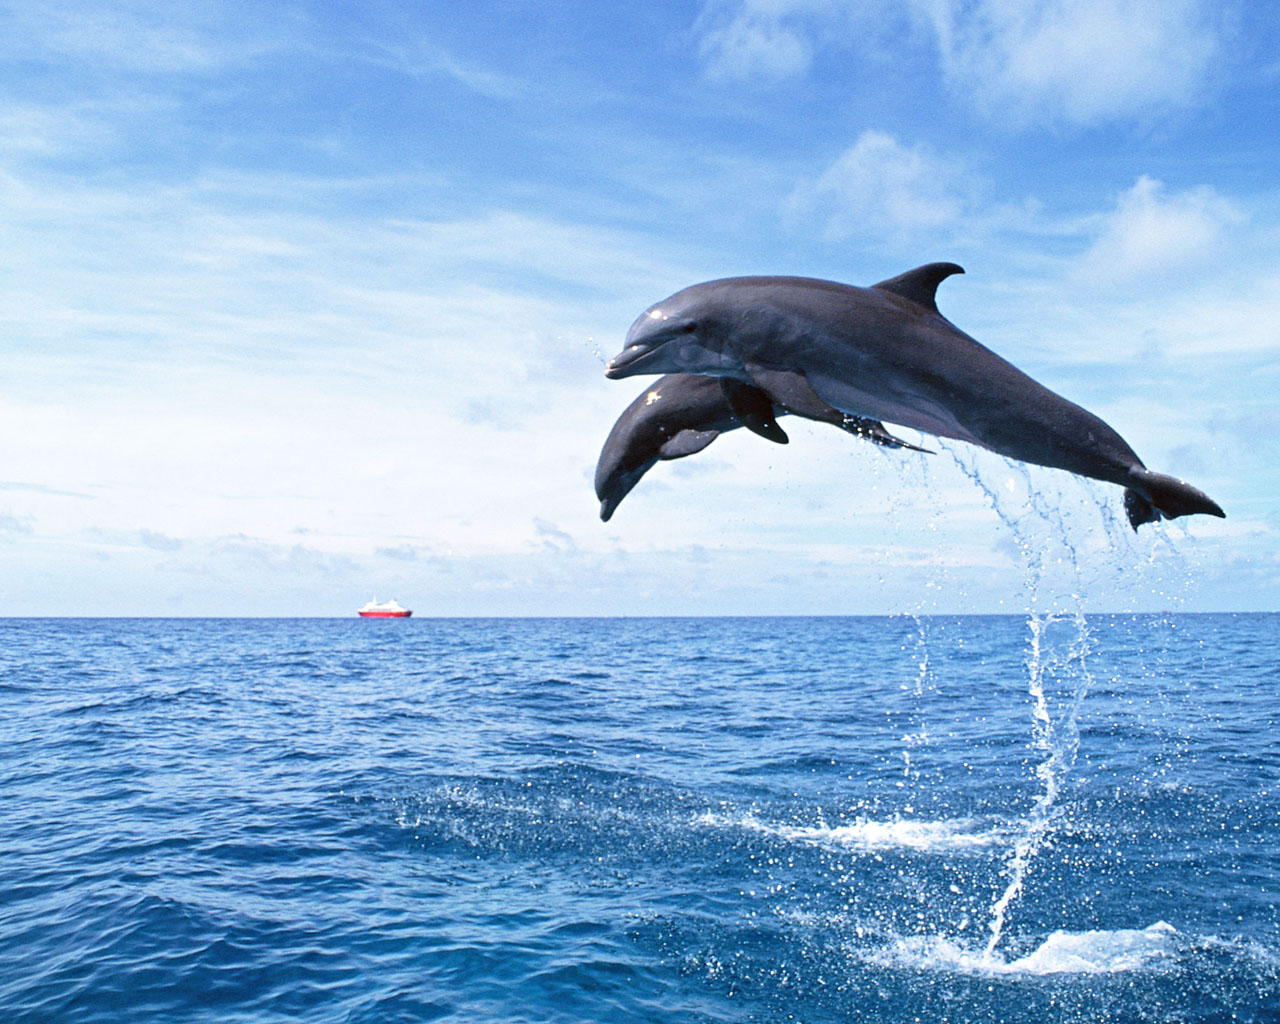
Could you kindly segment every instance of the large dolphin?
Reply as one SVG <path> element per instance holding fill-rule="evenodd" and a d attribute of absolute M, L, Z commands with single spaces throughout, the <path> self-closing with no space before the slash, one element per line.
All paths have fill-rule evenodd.
<path fill-rule="evenodd" d="M 658 461 L 677 459 L 702 451 L 720 434 L 743 426 L 775 442 L 785 444 L 789 439 L 776 420 L 790 410 L 776 405 L 768 394 L 753 386 L 725 378 L 688 374 L 673 374 L 664 377 L 640 394 L 617 419 L 600 453 L 594 480 L 602 520 L 608 521 L 624 497 Z M 850 416 L 824 404 L 815 418 L 881 445 L 922 450 L 888 433 L 880 423 L 862 417 Z"/>
<path fill-rule="evenodd" d="M 1119 434 L 1095 415 L 1052 392 L 951 324 L 937 309 L 935 295 L 939 282 L 963 269 L 952 263 L 933 263 L 868 287 L 797 277 L 742 277 L 706 282 L 682 290 L 646 310 L 630 328 L 624 349 L 606 367 L 606 376 L 617 379 L 644 373 L 692 373 L 732 378 L 761 388 L 778 404 L 804 416 L 819 402 L 850 414 L 913 427 L 927 433 L 966 441 L 1018 460 L 1119 484 L 1125 488 L 1125 507 L 1131 526 L 1196 513 L 1226 516 L 1215 501 L 1183 481 L 1149 471 Z"/>

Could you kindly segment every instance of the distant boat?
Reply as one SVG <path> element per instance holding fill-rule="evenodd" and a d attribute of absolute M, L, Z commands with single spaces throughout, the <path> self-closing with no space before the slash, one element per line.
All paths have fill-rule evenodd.
<path fill-rule="evenodd" d="M 377 603 L 376 598 L 358 609 L 359 617 L 385 618 L 407 618 L 412 615 L 412 611 L 401 607 L 395 599 L 381 603 Z"/>

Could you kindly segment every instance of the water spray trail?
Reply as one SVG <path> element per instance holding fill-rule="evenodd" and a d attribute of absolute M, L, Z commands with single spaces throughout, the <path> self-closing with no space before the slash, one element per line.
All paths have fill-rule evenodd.
<path fill-rule="evenodd" d="M 908 614 L 916 626 L 919 653 L 918 672 L 912 692 L 916 711 L 912 725 L 919 726 L 916 731 L 904 733 L 902 737 L 903 744 L 902 755 L 904 764 L 903 771 L 904 778 L 910 779 L 912 772 L 912 752 L 915 747 L 927 744 L 930 737 L 920 714 L 920 704 L 924 694 L 931 682 L 931 665 L 928 639 L 925 622 L 919 614 L 912 612 Z"/>
<path fill-rule="evenodd" d="M 1032 700 L 1032 748 L 1044 754 L 1034 772 L 1042 787 L 1028 816 L 1026 829 L 1016 842 L 1006 864 L 1010 881 L 991 909 L 990 934 L 982 959 L 992 960 L 1004 929 L 1010 909 L 1022 892 L 1031 862 L 1050 836 L 1062 810 L 1057 803 L 1063 777 L 1074 764 L 1078 747 L 1078 711 L 1092 681 L 1086 662 L 1091 637 L 1083 612 L 1079 582 L 1082 574 L 1078 550 L 1067 539 L 1067 525 L 1060 511 L 1049 504 L 1033 484 L 1028 469 L 1021 464 L 1009 464 L 1024 482 L 1033 517 L 1003 507 L 1003 496 L 980 477 L 976 467 L 948 445 L 942 445 L 964 474 L 983 491 L 996 514 L 1012 533 L 1026 568 L 1025 587 L 1030 599 L 1028 673 L 1028 692 Z M 1029 536 L 1029 528 L 1037 523 L 1050 525 L 1056 540 L 1065 550 L 1074 585 L 1070 598 L 1072 612 L 1037 611 L 1053 544 Z M 1046 681 L 1072 676 L 1069 702 L 1054 719 Z M 1067 622 L 1075 631 L 1064 657 L 1059 657 L 1052 635 L 1054 625 Z"/>
<path fill-rule="evenodd" d="M 1028 658 L 1029 690 L 1033 703 L 1032 746 L 1047 756 L 1036 766 L 1035 773 L 1042 787 L 1029 815 L 1025 832 L 1017 841 L 1007 864 L 1010 880 L 1005 890 L 993 906 L 989 928 L 991 935 L 982 957 L 990 960 L 1001 937 L 1009 908 L 1021 893 L 1031 861 L 1050 835 L 1063 809 L 1057 804 L 1061 780 L 1074 764 L 1078 748 L 1078 712 L 1091 680 L 1086 663 L 1089 634 L 1083 613 L 1078 610 L 1071 614 L 1031 615 L 1028 621 L 1031 637 L 1030 653 Z M 1073 672 L 1078 674 L 1069 705 L 1055 722 L 1051 713 L 1045 680 Z M 1071 623 L 1076 631 L 1074 639 L 1062 661 L 1055 656 L 1049 634 L 1053 626 L 1061 622 Z"/>
<path fill-rule="evenodd" d="M 900 734 L 903 781 L 898 785 L 903 786 L 919 781 L 919 769 L 915 756 L 916 751 L 928 746 L 931 738 L 924 718 L 923 701 L 925 693 L 932 689 L 933 683 L 928 618 L 931 609 L 928 597 L 919 596 L 913 610 L 908 610 L 903 614 L 914 624 L 915 644 L 918 653 L 917 672 L 914 683 L 901 683 L 901 691 L 911 697 L 911 709 L 905 712 L 904 731 Z M 918 487 L 928 489 L 930 468 L 924 455 L 920 453 L 911 453 L 919 457 L 909 459 L 904 467 L 903 477 L 908 470 L 918 475 Z M 936 506 L 927 524 L 929 529 L 936 532 L 943 513 L 941 506 Z M 905 641 L 901 650 L 906 654 L 908 647 Z M 932 586 L 932 581 L 928 581 L 926 586 Z"/>

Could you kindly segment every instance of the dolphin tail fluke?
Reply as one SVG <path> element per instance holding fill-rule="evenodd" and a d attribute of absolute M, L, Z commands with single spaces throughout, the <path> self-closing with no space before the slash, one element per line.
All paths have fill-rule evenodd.
<path fill-rule="evenodd" d="M 1225 519 L 1225 513 L 1218 504 L 1198 489 L 1176 478 L 1139 468 L 1131 472 L 1131 486 L 1124 491 L 1124 505 L 1130 524 L 1135 531 L 1145 523 L 1193 514 L 1207 514 Z"/>

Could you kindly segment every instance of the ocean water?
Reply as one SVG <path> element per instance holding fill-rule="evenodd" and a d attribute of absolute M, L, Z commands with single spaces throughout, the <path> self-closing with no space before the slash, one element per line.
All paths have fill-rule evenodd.
<path fill-rule="evenodd" d="M 31 1021 L 882 1022 L 1280 1021 L 1280 615 L 1101 616 L 543 620 L 0 620 L 0 1021 Z"/>

